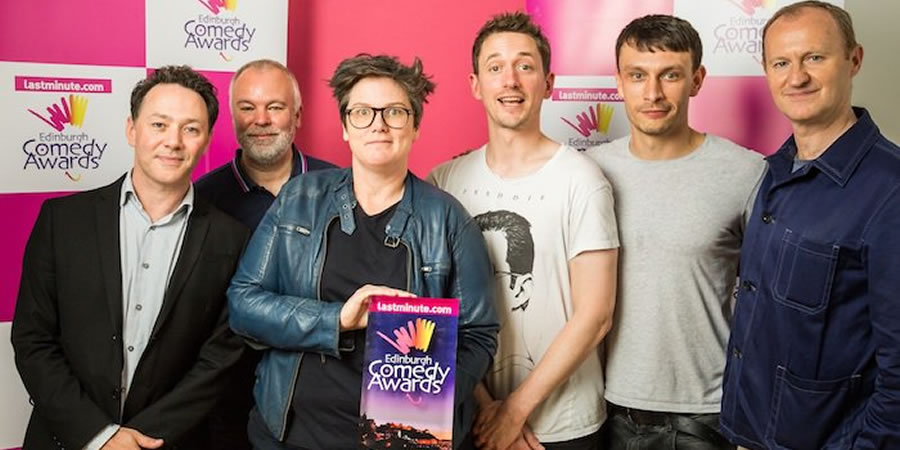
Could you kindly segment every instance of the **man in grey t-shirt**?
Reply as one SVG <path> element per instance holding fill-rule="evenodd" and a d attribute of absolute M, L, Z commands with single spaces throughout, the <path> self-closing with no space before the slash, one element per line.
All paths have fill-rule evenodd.
<path fill-rule="evenodd" d="M 699 92 L 705 75 L 700 37 L 688 22 L 668 15 L 652 15 L 633 20 L 620 34 L 616 46 L 618 90 L 624 99 L 632 135 L 586 152 L 597 161 L 613 187 L 621 244 L 619 288 L 613 329 L 608 336 L 605 397 L 609 406 L 604 449 L 734 449 L 717 431 L 731 308 L 730 295 L 734 287 L 745 214 L 765 165 L 760 155 L 722 138 L 697 132 L 688 125 L 688 100 Z"/>

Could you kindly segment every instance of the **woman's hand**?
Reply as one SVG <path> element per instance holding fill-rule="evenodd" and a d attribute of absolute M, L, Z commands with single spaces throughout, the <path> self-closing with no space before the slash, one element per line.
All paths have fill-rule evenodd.
<path fill-rule="evenodd" d="M 358 288 L 354 293 L 344 304 L 340 312 L 340 332 L 366 328 L 367 324 L 367 314 L 371 296 L 378 296 L 416 297 L 416 295 L 408 292 L 384 286 L 367 285 Z"/>

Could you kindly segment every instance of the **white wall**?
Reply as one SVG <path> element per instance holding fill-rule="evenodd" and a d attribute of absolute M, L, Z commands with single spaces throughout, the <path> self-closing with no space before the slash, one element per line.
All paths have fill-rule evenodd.
<path fill-rule="evenodd" d="M 867 107 L 884 135 L 896 143 L 900 144 L 900 85 L 900 59 L 897 54 L 900 49 L 900 25 L 896 22 L 900 15 L 900 3 L 896 0 L 846 0 L 845 5 L 853 20 L 857 39 L 864 48 L 863 66 L 854 83 L 853 100 L 855 105 Z"/>

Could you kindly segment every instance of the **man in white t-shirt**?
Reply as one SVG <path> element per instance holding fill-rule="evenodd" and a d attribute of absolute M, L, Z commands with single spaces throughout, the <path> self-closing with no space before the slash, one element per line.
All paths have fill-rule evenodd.
<path fill-rule="evenodd" d="M 605 397 L 609 406 L 610 418 L 605 426 L 605 449 L 734 449 L 719 433 L 718 424 L 726 349 L 739 254 L 746 216 L 765 165 L 761 156 L 723 138 L 695 131 L 688 124 L 688 100 L 699 92 L 705 75 L 700 37 L 688 22 L 669 15 L 652 15 L 636 19 L 624 28 L 617 41 L 617 85 L 631 123 L 631 135 L 586 151 L 600 166 L 613 185 L 622 246 L 615 325 L 606 342 L 607 353 Z"/>
<path fill-rule="evenodd" d="M 554 77 L 549 71 L 550 49 L 546 38 L 526 14 L 512 13 L 495 16 L 482 27 L 473 46 L 473 73 L 469 76 L 474 97 L 483 103 L 488 117 L 489 140 L 486 145 L 440 166 L 429 176 L 430 180 L 459 199 L 484 231 L 494 265 L 502 329 L 493 367 L 476 393 L 481 409 L 474 428 L 476 444 L 482 449 L 537 448 L 595 449 L 599 443 L 599 430 L 605 418 L 602 367 L 597 348 L 611 326 L 615 295 L 618 237 L 610 185 L 598 167 L 588 157 L 549 139 L 539 131 L 541 102 L 551 94 Z"/>

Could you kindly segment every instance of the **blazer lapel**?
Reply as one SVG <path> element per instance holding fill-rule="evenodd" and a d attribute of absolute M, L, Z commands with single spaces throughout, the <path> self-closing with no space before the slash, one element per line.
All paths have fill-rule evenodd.
<path fill-rule="evenodd" d="M 178 298 L 192 272 L 203 249 L 209 226 L 209 222 L 206 205 L 195 197 L 194 207 L 188 223 L 177 262 L 165 293 L 162 306 L 153 328 L 151 336 L 155 335 L 173 309 Z"/>
<path fill-rule="evenodd" d="M 99 200 L 96 204 L 96 210 L 97 232 L 96 236 L 100 258 L 100 274 L 103 278 L 112 322 L 117 333 L 121 334 L 123 318 L 122 304 L 123 300 L 120 254 L 119 219 L 119 197 L 124 177 L 123 175 L 118 181 L 98 191 Z"/>

